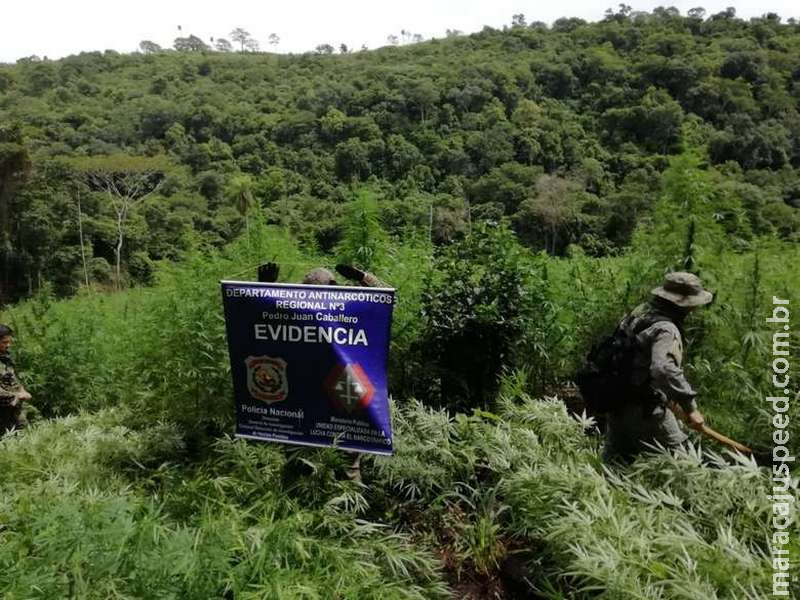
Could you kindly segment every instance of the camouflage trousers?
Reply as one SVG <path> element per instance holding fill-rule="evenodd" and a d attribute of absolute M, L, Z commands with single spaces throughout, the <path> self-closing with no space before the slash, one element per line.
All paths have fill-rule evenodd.
<path fill-rule="evenodd" d="M 673 413 L 663 405 L 644 402 L 636 405 L 627 406 L 618 413 L 608 415 L 606 426 L 606 441 L 603 451 L 603 462 L 631 462 L 638 453 L 650 450 L 647 445 L 660 445 L 669 449 L 676 449 L 685 445 L 689 437 L 682 429 Z"/>
<path fill-rule="evenodd" d="M 27 424 L 27 420 L 22 403 L 13 406 L 9 405 L 0 405 L 0 435 L 7 433 L 12 429 L 23 429 Z"/>

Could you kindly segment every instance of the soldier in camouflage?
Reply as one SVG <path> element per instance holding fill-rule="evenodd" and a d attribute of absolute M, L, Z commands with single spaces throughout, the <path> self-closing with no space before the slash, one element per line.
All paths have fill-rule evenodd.
<path fill-rule="evenodd" d="M 691 273 L 675 272 L 667 275 L 662 285 L 652 290 L 650 301 L 639 306 L 622 320 L 620 327 L 635 336 L 637 352 L 633 360 L 633 383 L 636 388 L 650 390 L 639 402 L 626 404 L 619 410 L 609 414 L 607 420 L 607 434 L 603 457 L 605 461 L 615 460 L 630 461 L 649 444 L 659 444 L 672 450 L 684 444 L 688 438 L 668 405 L 674 402 L 684 411 L 688 427 L 700 431 L 704 422 L 703 415 L 698 411 L 695 399 L 697 394 L 685 377 L 681 367 L 683 356 L 683 321 L 694 308 L 710 303 L 713 297 L 711 293 L 703 289 L 700 279 Z"/>
<path fill-rule="evenodd" d="M 340 264 L 336 266 L 336 271 L 345 278 L 356 282 L 365 287 L 388 287 L 388 285 L 372 274 L 348 265 Z M 315 268 L 304 277 L 302 283 L 306 284 L 327 285 L 339 285 L 336 280 L 334 275 L 328 270 L 324 268 Z"/>
<path fill-rule="evenodd" d="M 0 324 L 0 434 L 4 434 L 13 429 L 20 429 L 26 425 L 26 420 L 23 411 L 23 403 L 28 401 L 32 398 L 19 381 L 16 374 L 13 361 L 10 356 L 9 350 L 13 343 L 13 333 L 10 327 Z"/>

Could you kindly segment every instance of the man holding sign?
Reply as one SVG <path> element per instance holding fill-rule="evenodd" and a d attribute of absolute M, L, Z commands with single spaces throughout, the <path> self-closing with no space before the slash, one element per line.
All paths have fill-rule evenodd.
<path fill-rule="evenodd" d="M 346 265 L 337 265 L 339 273 L 362 284 L 363 288 L 338 286 L 333 274 L 325 269 L 315 269 L 306 275 L 302 284 L 221 282 L 237 413 L 237 437 L 313 446 L 334 446 L 353 451 L 392 454 L 392 438 L 386 370 L 394 292 L 372 275 Z M 357 457 L 347 475 L 359 479 Z M 277 279 L 277 265 L 266 268 L 269 279 Z"/>

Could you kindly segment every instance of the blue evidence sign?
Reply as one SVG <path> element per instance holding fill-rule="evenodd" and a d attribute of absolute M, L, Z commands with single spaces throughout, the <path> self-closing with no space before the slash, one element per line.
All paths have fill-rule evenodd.
<path fill-rule="evenodd" d="M 236 437 L 303 445 L 328 446 L 379 454 L 392 454 L 392 436 L 388 397 L 387 370 L 391 323 L 395 289 L 224 281 L 221 284 L 237 416 Z"/>

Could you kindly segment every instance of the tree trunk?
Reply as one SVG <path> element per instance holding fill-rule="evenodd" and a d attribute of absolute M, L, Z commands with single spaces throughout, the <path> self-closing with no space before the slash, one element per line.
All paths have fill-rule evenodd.
<path fill-rule="evenodd" d="M 78 194 L 77 202 L 78 218 L 79 238 L 81 251 L 81 255 L 86 287 L 89 287 L 88 271 L 87 266 L 85 252 L 84 240 L 82 226 L 82 213 L 81 208 L 80 197 Z"/>
<path fill-rule="evenodd" d="M 431 203 L 429 210 L 429 243 L 432 243 L 432 239 L 433 217 L 433 206 Z"/>
<path fill-rule="evenodd" d="M 551 245 L 552 243 L 551 251 L 551 255 L 554 256 L 556 255 L 556 251 L 557 231 L 554 225 L 552 232 L 552 236 Z"/>
<path fill-rule="evenodd" d="M 3 266 L 2 275 L 3 279 L 0 283 L 0 306 L 5 302 L 6 297 L 11 298 L 11 294 L 9 289 L 10 279 L 10 254 L 11 242 L 10 244 L 11 234 L 9 225 L 8 208 L 8 204 L 10 201 L 10 193 L 6 193 L 6 186 L 0 182 L 0 245 L 5 246 L 0 248 L 3 255 Z"/>
<path fill-rule="evenodd" d="M 123 228 L 124 222 L 124 212 L 118 214 L 117 224 L 118 234 L 118 240 L 115 248 L 116 276 L 116 289 L 121 291 L 121 251 L 123 246 L 124 234 Z"/>

